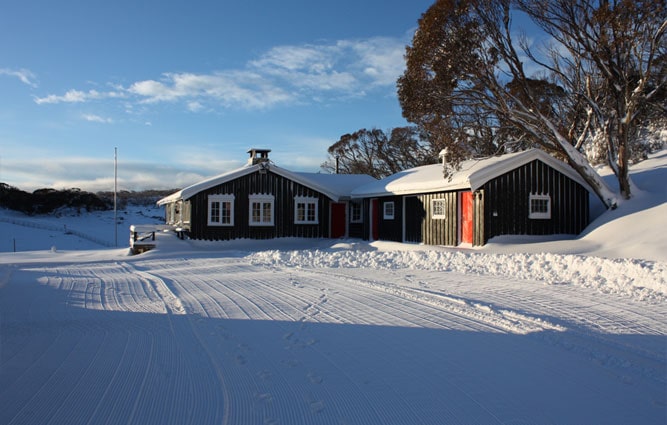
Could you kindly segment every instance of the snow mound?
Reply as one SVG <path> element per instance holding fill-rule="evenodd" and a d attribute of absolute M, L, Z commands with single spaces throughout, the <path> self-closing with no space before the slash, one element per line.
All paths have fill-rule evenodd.
<path fill-rule="evenodd" d="M 249 258 L 253 263 L 274 266 L 309 268 L 332 268 L 405 269 L 438 271 L 477 275 L 490 275 L 515 278 L 552 285 L 574 285 L 591 288 L 607 294 L 617 294 L 652 303 L 664 302 L 667 298 L 667 263 L 630 259 L 612 259 L 575 255 L 565 255 L 548 253 L 534 254 L 493 254 L 439 250 L 423 250 L 383 251 L 360 248 L 353 249 L 337 250 L 271 250 L 250 254 Z"/>

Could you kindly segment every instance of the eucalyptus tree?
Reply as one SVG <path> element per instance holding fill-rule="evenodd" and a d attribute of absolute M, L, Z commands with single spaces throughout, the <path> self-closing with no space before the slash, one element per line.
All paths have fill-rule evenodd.
<path fill-rule="evenodd" d="M 367 174 L 377 178 L 381 178 L 409 168 L 430 163 L 437 158 L 437 153 L 426 143 L 414 126 L 393 128 L 389 133 L 378 129 L 361 129 L 353 133 L 344 134 L 339 140 L 329 147 L 328 151 L 329 157 L 326 162 L 322 164 L 322 168 L 330 172 L 336 171 L 347 174 Z"/>
<path fill-rule="evenodd" d="M 665 81 L 664 63 L 665 4 L 663 0 L 607 1 L 573 0 L 438 0 L 422 15 L 411 45 L 406 48 L 406 70 L 397 82 L 399 99 L 406 119 L 422 128 L 425 134 L 447 147 L 452 162 L 493 150 L 510 150 L 530 146 L 537 146 L 567 161 L 582 177 L 608 207 L 616 206 L 616 194 L 606 186 L 585 155 L 586 150 L 603 147 L 608 163 L 616 174 L 622 196 L 629 199 L 632 190 L 627 168 L 632 136 L 641 121 L 641 112 L 664 91 Z M 541 51 L 530 45 L 528 37 L 514 29 L 514 21 L 519 13 L 533 21 L 548 37 L 548 42 Z"/>

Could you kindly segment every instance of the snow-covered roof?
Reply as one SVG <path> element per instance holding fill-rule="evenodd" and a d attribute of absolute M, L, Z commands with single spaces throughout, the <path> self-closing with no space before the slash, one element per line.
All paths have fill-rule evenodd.
<path fill-rule="evenodd" d="M 334 201 L 350 196 L 351 191 L 355 188 L 375 180 L 373 177 L 366 175 L 332 174 L 293 172 L 277 166 L 272 163 L 261 163 L 253 165 L 247 165 L 232 171 L 221 174 L 201 181 L 161 199 L 156 203 L 160 206 L 181 200 L 186 200 L 200 192 L 235 179 L 255 172 L 268 165 L 268 169 L 274 173 L 303 185 L 324 194 Z"/>
<path fill-rule="evenodd" d="M 291 172 L 294 177 L 290 178 L 302 184 L 325 194 L 335 201 L 345 197 L 349 197 L 352 191 L 358 187 L 372 182 L 377 181 L 374 177 L 363 174 L 333 174 L 317 173 Z M 300 182 L 296 177 L 301 178 Z M 333 194 L 336 196 L 331 196 Z"/>
<path fill-rule="evenodd" d="M 450 178 L 443 177 L 443 164 L 427 165 L 406 170 L 357 188 L 352 191 L 352 197 L 357 198 L 392 195 L 402 195 L 464 189 L 476 190 L 490 180 L 536 159 L 543 162 L 586 187 L 588 187 L 578 174 L 568 165 L 539 149 L 534 149 L 526 151 L 483 159 L 463 161 L 458 171 L 454 171 Z"/>

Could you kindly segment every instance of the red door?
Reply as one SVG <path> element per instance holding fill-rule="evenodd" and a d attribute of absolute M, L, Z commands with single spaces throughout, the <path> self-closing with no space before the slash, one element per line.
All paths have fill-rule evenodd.
<path fill-rule="evenodd" d="M 472 192 L 461 192 L 461 243 L 473 243 L 473 196 Z"/>
<path fill-rule="evenodd" d="M 380 216 L 378 199 L 373 199 L 371 202 L 372 217 L 371 222 L 371 232 L 372 240 L 379 240 L 379 218 Z"/>
<path fill-rule="evenodd" d="M 345 237 L 346 231 L 346 204 L 342 203 L 331 203 L 331 238 L 341 238 Z"/>

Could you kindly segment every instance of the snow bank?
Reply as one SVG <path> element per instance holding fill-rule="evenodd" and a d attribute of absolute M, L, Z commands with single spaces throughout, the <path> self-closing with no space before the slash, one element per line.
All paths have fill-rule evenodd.
<path fill-rule="evenodd" d="M 479 275 L 493 275 L 540 282 L 551 285 L 564 285 L 569 284 L 596 289 L 601 292 L 628 296 L 634 299 L 656 303 L 667 300 L 667 263 L 628 259 L 610 259 L 586 256 L 545 253 L 539 254 L 491 254 L 429 249 L 389 251 L 372 250 L 372 245 L 361 244 L 352 249 L 306 250 L 272 250 L 250 254 L 249 259 L 256 264 L 309 268 L 330 268 L 345 267 L 350 268 L 427 270 Z"/>

